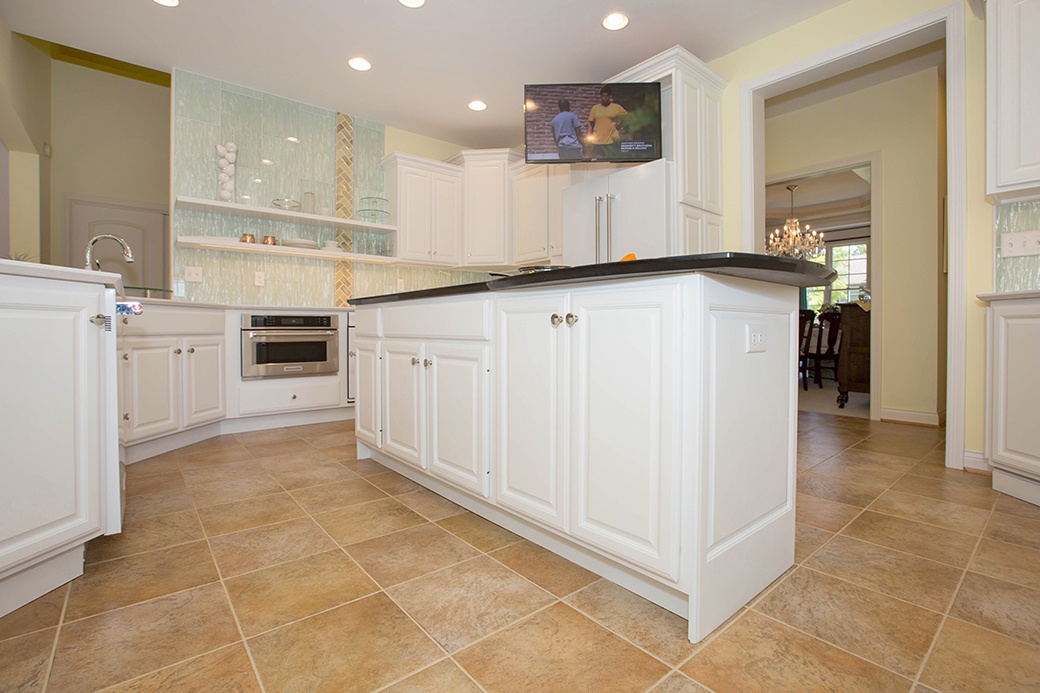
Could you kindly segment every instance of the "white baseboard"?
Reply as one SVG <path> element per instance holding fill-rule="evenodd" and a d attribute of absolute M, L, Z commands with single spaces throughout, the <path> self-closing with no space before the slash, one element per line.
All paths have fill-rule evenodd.
<path fill-rule="evenodd" d="M 994 470 L 987 461 L 983 453 L 974 451 L 965 450 L 963 461 L 963 469 L 989 474 Z"/>
<path fill-rule="evenodd" d="M 887 421 L 937 427 L 941 425 L 940 415 L 938 413 L 882 408 L 880 414 L 881 421 Z"/>

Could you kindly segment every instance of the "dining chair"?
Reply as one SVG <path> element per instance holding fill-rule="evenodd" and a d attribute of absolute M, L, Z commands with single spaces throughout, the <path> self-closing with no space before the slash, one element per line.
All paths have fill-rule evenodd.
<path fill-rule="evenodd" d="M 827 368 L 833 372 L 835 382 L 837 378 L 837 363 L 840 356 L 839 352 L 840 338 L 840 312 L 825 312 L 818 315 L 819 329 L 813 331 L 814 338 L 809 349 L 808 358 L 814 369 L 814 381 L 822 390 L 822 369 Z"/>
<path fill-rule="evenodd" d="M 813 333 L 813 324 L 816 316 L 815 311 L 808 309 L 801 309 L 799 312 L 799 340 L 798 371 L 804 389 L 808 391 L 809 355 L 811 338 Z"/>

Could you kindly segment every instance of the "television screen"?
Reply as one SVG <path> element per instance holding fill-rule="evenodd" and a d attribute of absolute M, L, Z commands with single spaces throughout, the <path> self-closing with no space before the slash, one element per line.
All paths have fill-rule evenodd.
<path fill-rule="evenodd" d="M 525 86 L 525 130 L 526 162 L 531 163 L 620 162 L 642 162 L 662 158 L 661 96 L 660 83 L 638 83 L 549 84 Z"/>

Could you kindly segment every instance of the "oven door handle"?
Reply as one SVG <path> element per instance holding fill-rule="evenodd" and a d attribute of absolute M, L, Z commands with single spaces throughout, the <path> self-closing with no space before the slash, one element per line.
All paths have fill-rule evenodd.
<path fill-rule="evenodd" d="M 282 341 L 290 341 L 295 340 L 301 337 L 329 337 L 336 336 L 337 332 L 333 330 L 329 331 L 289 330 L 279 330 L 277 331 L 251 331 L 246 333 L 247 338 L 251 339 L 262 338 L 274 339 Z"/>

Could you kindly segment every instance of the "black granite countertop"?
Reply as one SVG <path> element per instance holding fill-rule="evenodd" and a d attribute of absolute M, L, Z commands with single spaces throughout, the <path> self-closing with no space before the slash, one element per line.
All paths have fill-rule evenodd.
<path fill-rule="evenodd" d="M 799 287 L 829 285 L 837 276 L 836 271 L 827 266 L 802 260 L 747 253 L 724 252 L 707 254 L 654 258 L 630 261 L 587 265 L 519 275 L 495 279 L 490 281 L 353 299 L 348 302 L 353 305 L 363 305 L 469 294 L 487 291 L 504 291 L 562 286 L 619 279 L 634 279 L 697 272 L 704 272 Z"/>

